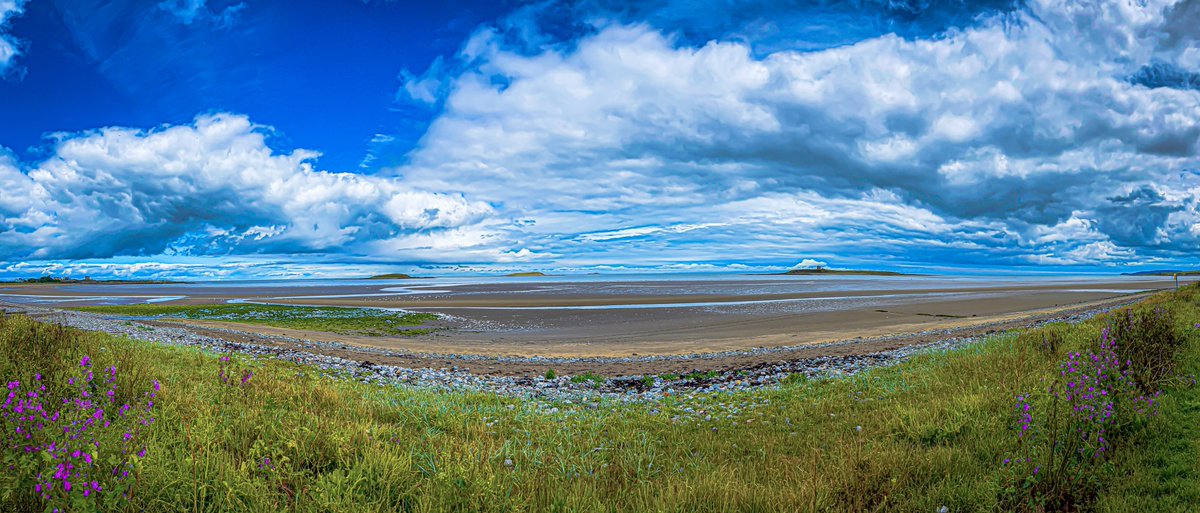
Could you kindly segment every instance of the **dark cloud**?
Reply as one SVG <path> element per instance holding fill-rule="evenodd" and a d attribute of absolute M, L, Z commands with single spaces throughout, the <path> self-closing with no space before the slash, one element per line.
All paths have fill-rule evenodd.
<path fill-rule="evenodd" d="M 1200 73 L 1186 71 L 1168 63 L 1157 62 L 1141 68 L 1128 79 L 1133 83 L 1153 88 L 1158 88 L 1162 87 L 1180 89 L 1190 89 L 1195 90 L 1200 89 Z"/>

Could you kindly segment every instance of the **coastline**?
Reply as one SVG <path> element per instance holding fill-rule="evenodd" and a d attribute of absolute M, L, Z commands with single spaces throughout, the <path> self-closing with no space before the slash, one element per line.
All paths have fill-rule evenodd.
<path fill-rule="evenodd" d="M 78 312 L 0 302 L 6 312 L 25 314 L 37 320 L 92 331 L 98 331 L 159 344 L 197 347 L 214 352 L 234 352 L 256 358 L 273 358 L 313 365 L 334 374 L 380 384 L 397 384 L 437 390 L 477 390 L 509 396 L 529 396 L 553 399 L 599 396 L 628 401 L 654 401 L 673 394 L 691 394 L 775 386 L 790 375 L 801 374 L 811 377 L 850 375 L 876 367 L 897 363 L 924 351 L 961 348 L 1003 331 L 1057 322 L 1077 323 L 1105 312 L 1141 301 L 1148 293 L 1106 300 L 968 327 L 931 330 L 865 339 L 856 338 L 792 347 L 760 348 L 737 351 L 660 356 L 563 358 L 538 356 L 512 357 L 459 354 L 404 353 L 341 343 L 298 339 L 225 328 L 207 328 L 171 322 L 128 321 L 118 316 Z M 601 383 L 572 381 L 569 376 L 591 375 L 600 377 Z M 549 380 L 544 374 L 547 369 L 554 369 L 557 377 Z"/>

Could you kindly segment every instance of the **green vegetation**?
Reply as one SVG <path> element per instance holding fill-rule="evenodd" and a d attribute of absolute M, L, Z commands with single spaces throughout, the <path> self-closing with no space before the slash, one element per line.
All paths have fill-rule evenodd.
<path fill-rule="evenodd" d="M 541 272 L 534 271 L 532 272 L 520 272 L 510 273 L 503 276 L 507 277 L 542 277 L 547 275 Z"/>
<path fill-rule="evenodd" d="M 435 314 L 421 313 L 401 313 L 377 309 L 246 304 L 195 305 L 139 304 L 134 305 L 77 307 L 81 311 L 139 317 L 148 317 L 216 321 L 343 334 L 374 336 L 413 336 L 430 333 L 434 328 L 420 327 L 439 318 Z"/>
<path fill-rule="evenodd" d="M 118 393 L 139 394 L 152 379 L 163 383 L 154 408 L 157 419 L 138 435 L 149 451 L 137 464 L 132 495 L 105 511 L 769 511 L 969 511 L 1068 509 L 1108 511 L 1194 511 L 1200 496 L 1200 390 L 1192 379 L 1200 369 L 1200 288 L 1193 286 L 1153 297 L 1138 309 L 1166 308 L 1171 338 L 1180 344 L 1155 362 L 1173 362 L 1157 404 L 1159 414 L 1114 430 L 1111 454 L 1058 481 L 1041 480 L 1003 461 L 1021 454 L 1016 398 L 1030 395 L 1039 417 L 1051 403 L 1045 393 L 1072 352 L 1094 349 L 1109 318 L 999 335 L 960 350 L 919 355 L 902 364 L 841 379 L 788 378 L 780 388 L 748 392 L 672 395 L 655 404 L 541 402 L 470 392 L 440 392 L 382 386 L 329 377 L 315 369 L 275 360 L 222 362 L 213 354 L 55 328 L 17 315 L 0 319 L 0 379 L 31 383 L 35 372 L 54 384 L 76 371 L 81 357 L 91 354 L 94 368 L 120 368 Z M 45 506 L 21 472 L 0 472 L 0 511 L 42 511 Z M 1121 332 L 1134 342 L 1160 325 Z M 6 417 L 0 419 L 5 434 L 12 433 Z M 47 391 L 51 403 L 61 391 Z"/>
<path fill-rule="evenodd" d="M 545 372 L 544 377 L 547 380 L 553 380 L 557 378 L 557 374 L 553 369 L 552 367 Z"/>
<path fill-rule="evenodd" d="M 387 280 L 410 279 L 416 279 L 416 277 L 411 276 L 407 274 L 399 273 L 392 273 L 388 274 L 384 274 L 372 276 L 367 279 L 376 280 Z"/>
<path fill-rule="evenodd" d="M 589 383 L 594 387 L 602 385 L 606 381 L 604 377 L 589 371 L 582 374 L 573 376 L 570 378 L 570 382 L 583 384 L 584 383 Z"/>

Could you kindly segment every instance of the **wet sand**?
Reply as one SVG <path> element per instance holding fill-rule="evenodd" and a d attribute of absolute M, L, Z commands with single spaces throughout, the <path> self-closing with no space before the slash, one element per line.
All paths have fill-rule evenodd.
<path fill-rule="evenodd" d="M 364 337 L 353 337 L 216 322 L 164 320 L 145 323 L 160 326 L 184 326 L 201 335 L 242 343 L 266 345 L 347 359 L 367 365 L 385 365 L 412 368 L 453 369 L 479 375 L 533 377 L 543 375 L 548 369 L 567 376 L 592 373 L 608 377 L 677 374 L 693 372 L 750 370 L 821 357 L 854 357 L 955 338 L 976 337 L 1046 322 L 1069 320 L 1074 316 L 1129 304 L 1149 295 L 1141 293 L 1068 306 L 953 322 L 908 326 L 895 326 L 885 330 L 841 332 L 832 338 L 799 345 L 758 349 L 736 345 L 727 351 L 719 352 L 688 344 L 672 345 L 682 351 L 676 354 L 596 355 L 568 351 L 558 355 L 547 355 L 541 351 L 494 354 L 495 345 L 466 346 L 458 342 L 443 343 L 411 339 L 401 349 L 389 341 Z M 300 341 L 334 342 L 348 345 L 342 348 L 314 346 Z M 463 354 L 481 356 L 463 358 Z"/>

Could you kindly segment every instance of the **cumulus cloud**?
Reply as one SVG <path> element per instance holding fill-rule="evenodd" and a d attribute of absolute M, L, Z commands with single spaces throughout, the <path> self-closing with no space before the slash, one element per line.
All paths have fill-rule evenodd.
<path fill-rule="evenodd" d="M 264 142 L 271 129 L 253 124 L 245 116 L 218 114 L 199 116 L 192 124 L 147 130 L 114 127 L 81 133 L 57 134 L 51 157 L 26 169 L 11 156 L 0 155 L 0 186 L 6 191 L 0 200 L 0 250 L 4 259 L 91 258 L 124 255 L 216 255 L 254 253 L 334 252 L 354 255 L 364 244 L 417 234 L 429 236 L 477 223 L 493 213 L 489 204 L 470 201 L 457 194 L 436 194 L 413 189 L 395 179 L 320 171 L 311 166 L 316 154 L 305 150 L 277 154 Z"/>
<path fill-rule="evenodd" d="M 23 14 L 26 0 L 0 0 L 0 78 L 12 72 L 15 60 L 21 53 L 21 47 L 20 42 L 6 32 L 12 19 Z"/>
<path fill-rule="evenodd" d="M 1073 263 L 1088 258 L 1100 263 L 1189 254 L 1196 242 L 1197 180 L 1186 171 L 1200 166 L 1200 94 L 1190 80 L 1200 69 L 1200 26 L 1177 21 L 1198 11 L 1196 0 L 1129 3 L 1032 1 L 1016 11 L 986 14 L 966 26 L 923 37 L 877 36 L 846 45 L 810 51 L 798 40 L 789 48 L 759 53 L 744 34 L 693 45 L 667 27 L 593 19 L 579 38 L 559 43 L 533 25 L 480 29 L 463 47 L 456 72 L 436 78 L 423 73 L 420 83 L 440 83 L 444 108 L 407 164 L 392 172 L 428 190 L 460 191 L 537 221 L 519 233 L 554 248 L 606 244 L 693 259 L 699 242 L 708 242 L 710 252 L 725 255 L 731 249 L 761 255 L 834 246 L 853 252 L 867 244 L 876 253 L 940 260 L 939 247 L 978 263 L 1019 263 L 1041 254 Z M 704 226 L 677 234 L 667 226 Z"/>
<path fill-rule="evenodd" d="M 791 267 L 791 269 L 805 269 L 824 268 L 829 266 L 826 262 L 812 259 L 805 259 Z"/>

